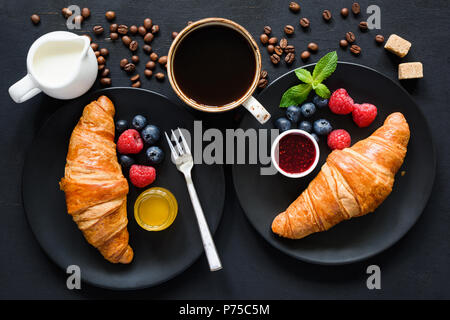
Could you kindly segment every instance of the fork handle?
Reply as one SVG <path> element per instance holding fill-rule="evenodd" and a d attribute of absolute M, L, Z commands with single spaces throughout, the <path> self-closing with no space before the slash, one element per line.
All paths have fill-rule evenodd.
<path fill-rule="evenodd" d="M 209 263 L 210 271 L 217 271 L 223 268 L 219 257 L 212 237 L 207 223 L 204 214 L 194 185 L 190 174 L 185 174 L 187 186 L 191 200 L 196 216 L 202 240 L 208 262 Z"/>

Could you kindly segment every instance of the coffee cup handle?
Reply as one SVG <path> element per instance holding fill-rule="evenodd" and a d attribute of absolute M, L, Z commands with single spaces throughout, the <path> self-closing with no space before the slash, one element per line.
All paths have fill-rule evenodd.
<path fill-rule="evenodd" d="M 30 74 L 27 75 L 10 87 L 8 91 L 12 99 L 17 103 L 21 103 L 33 97 L 42 91 L 38 88 L 36 82 Z"/>
<path fill-rule="evenodd" d="M 242 105 L 262 124 L 266 123 L 269 120 L 271 116 L 270 114 L 259 101 L 252 96 L 250 96 Z"/>

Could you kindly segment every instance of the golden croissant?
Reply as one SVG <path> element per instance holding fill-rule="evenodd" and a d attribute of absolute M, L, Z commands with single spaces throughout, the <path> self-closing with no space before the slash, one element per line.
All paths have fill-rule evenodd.
<path fill-rule="evenodd" d="M 61 179 L 60 186 L 65 193 L 67 209 L 88 242 L 99 250 L 105 259 L 113 263 L 130 263 L 133 258 L 133 249 L 128 245 L 129 237 L 127 226 L 127 203 L 128 183 L 122 173 L 116 154 L 116 146 L 114 142 L 115 127 L 113 118 L 115 111 L 113 103 L 106 96 L 102 96 L 85 107 L 82 116 L 73 131 L 70 140 L 65 169 L 65 176 Z"/>
<path fill-rule="evenodd" d="M 383 125 L 369 137 L 356 143 L 352 147 L 331 152 L 318 175 L 311 182 L 305 191 L 289 206 L 285 212 L 279 214 L 272 223 L 272 231 L 281 236 L 293 239 L 299 239 L 313 233 L 327 230 L 344 220 L 361 216 L 374 211 L 387 197 L 391 193 L 394 182 L 394 177 L 404 161 L 410 136 L 409 127 L 402 113 L 393 113 L 387 117 Z"/>

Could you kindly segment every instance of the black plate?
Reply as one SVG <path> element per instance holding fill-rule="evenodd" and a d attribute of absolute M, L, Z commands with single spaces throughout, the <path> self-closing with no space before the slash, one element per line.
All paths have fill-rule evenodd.
<path fill-rule="evenodd" d="M 116 109 L 116 119 L 126 119 L 130 121 L 135 114 L 147 115 L 150 122 L 157 125 L 164 131 L 181 127 L 193 132 L 194 118 L 188 111 L 172 103 L 163 96 L 146 90 L 130 88 L 113 88 L 99 91 L 91 95 L 80 98 L 61 108 L 53 114 L 40 131 L 29 151 L 25 162 L 23 176 L 23 200 L 29 223 L 39 243 L 51 259 L 64 270 L 70 265 L 80 265 L 82 279 L 90 284 L 113 289 L 133 289 L 152 286 L 172 278 L 186 269 L 202 254 L 203 248 L 197 224 L 184 179 L 170 159 L 170 151 L 165 140 L 161 139 L 159 143 L 166 155 L 164 162 L 157 167 L 157 180 L 151 185 L 167 188 L 174 194 L 178 202 L 178 215 L 172 226 L 161 232 L 150 232 L 141 228 L 135 221 L 133 207 L 135 199 L 143 190 L 130 186 L 128 197 L 128 228 L 130 236 L 130 244 L 135 253 L 133 262 L 128 265 L 117 265 L 107 262 L 98 251 L 87 243 L 66 210 L 64 194 L 59 188 L 58 182 L 64 174 L 65 161 L 71 132 L 79 119 L 86 104 L 104 94 L 114 102 Z M 194 165 L 193 177 L 207 220 L 212 232 L 217 229 L 223 210 L 225 194 L 225 183 L 222 165 Z M 208 272 L 206 264 L 204 272 Z"/>
<path fill-rule="evenodd" d="M 358 128 L 353 122 L 350 116 L 333 115 L 328 109 L 319 111 L 312 119 L 323 117 L 329 119 L 334 127 L 346 129 L 351 135 L 353 143 L 367 137 L 382 124 L 389 114 L 396 111 L 402 112 L 410 125 L 411 137 L 405 162 L 400 170 L 406 172 L 405 176 L 397 175 L 392 193 L 375 212 L 362 217 L 342 222 L 328 231 L 315 234 L 299 240 L 284 239 L 272 233 L 271 224 L 275 216 L 286 209 L 300 194 L 317 174 L 330 151 L 323 137 L 319 143 L 321 155 L 319 163 L 315 171 L 305 178 L 299 179 L 291 179 L 278 174 L 271 176 L 261 176 L 259 173 L 260 165 L 233 165 L 233 177 L 236 191 L 241 204 L 250 222 L 263 237 L 276 248 L 298 259 L 319 264 L 344 264 L 362 260 L 381 252 L 399 240 L 415 223 L 424 209 L 431 192 L 435 175 L 436 158 L 432 138 L 425 118 L 417 105 L 407 92 L 392 80 L 372 69 L 359 65 L 348 63 L 339 63 L 335 73 L 325 82 L 331 91 L 342 87 L 347 89 L 356 102 L 367 102 L 375 104 L 378 108 L 378 116 L 369 128 Z M 260 96 L 258 100 L 271 112 L 273 120 L 284 115 L 284 110 L 278 107 L 280 99 L 284 91 L 299 82 L 293 71 L 284 75 L 272 83 Z M 251 115 L 245 115 L 241 123 L 242 128 L 258 128 L 258 124 Z M 270 121 L 264 128 L 273 128 L 273 121 Z M 304 66 L 311 71 L 315 65 Z"/>

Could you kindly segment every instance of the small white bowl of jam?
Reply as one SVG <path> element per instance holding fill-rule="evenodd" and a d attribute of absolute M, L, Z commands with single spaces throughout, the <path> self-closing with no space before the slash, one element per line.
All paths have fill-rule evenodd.
<path fill-rule="evenodd" d="M 318 163 L 320 155 L 319 147 L 317 142 L 311 134 L 303 130 L 293 129 L 284 132 L 278 136 L 272 144 L 271 153 L 271 160 L 278 172 L 287 177 L 294 178 L 298 178 L 306 176 L 314 170 Z"/>

